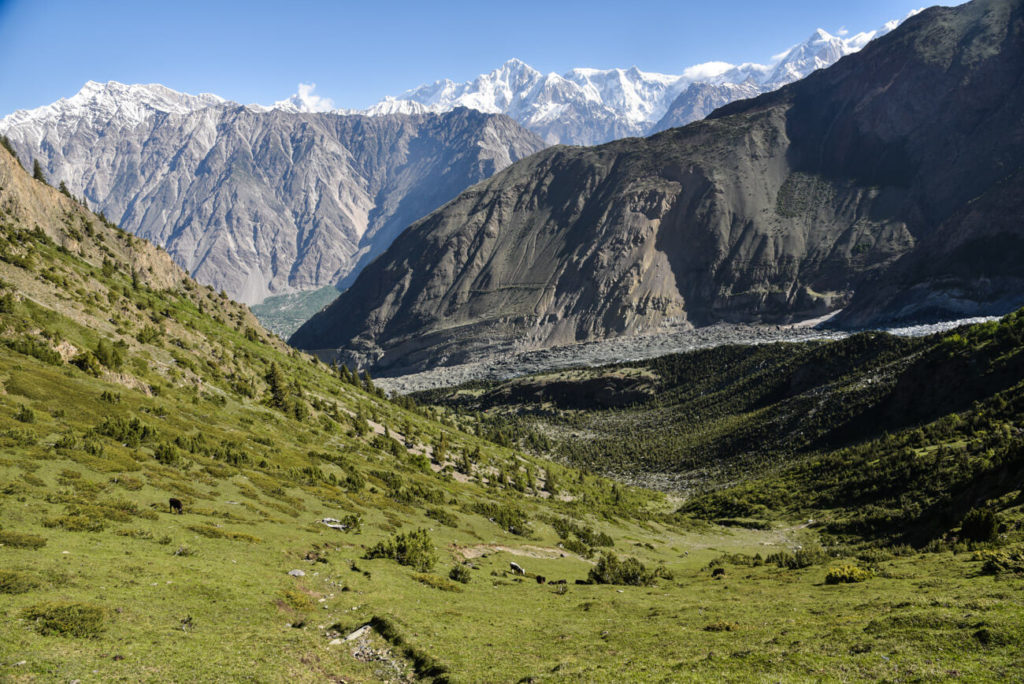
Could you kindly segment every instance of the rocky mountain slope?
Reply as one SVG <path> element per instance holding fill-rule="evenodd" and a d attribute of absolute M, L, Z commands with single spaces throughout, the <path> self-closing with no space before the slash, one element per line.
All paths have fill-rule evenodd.
<path fill-rule="evenodd" d="M 200 280 L 245 303 L 258 303 L 269 295 L 316 289 L 336 284 L 386 247 L 402 228 L 496 171 L 544 147 L 542 141 L 506 117 L 462 109 L 439 114 L 366 116 L 310 113 L 240 106 L 210 95 L 190 96 L 155 86 L 88 83 L 76 96 L 39 109 L 12 114 L 0 121 L 0 133 L 7 135 L 23 162 L 40 161 L 50 181 L 66 186 L 126 229 L 166 247 L 175 260 Z"/>
<path fill-rule="evenodd" d="M 627 69 L 575 68 L 564 74 L 545 74 L 514 58 L 495 70 L 463 84 L 446 79 L 415 88 L 395 98 L 385 98 L 366 113 L 409 113 L 440 112 L 463 106 L 487 112 L 504 113 L 552 143 L 594 145 L 625 137 L 646 135 L 699 120 L 723 104 L 778 89 L 859 50 L 871 40 L 889 32 L 900 23 L 894 20 L 878 29 L 841 38 L 818 28 L 807 40 L 792 47 L 767 64 L 712 62 L 691 66 L 678 75 L 645 72 L 634 67 Z"/>
<path fill-rule="evenodd" d="M 897 310 L 854 304 L 860 321 L 941 313 L 1001 313 L 1024 293 L 1018 256 L 1020 228 L 1013 184 L 1023 153 L 1021 0 L 978 0 L 957 8 L 932 8 L 837 64 L 778 91 L 720 109 L 710 119 L 641 140 L 624 140 L 594 148 L 554 147 L 509 168 L 408 229 L 335 304 L 309 321 L 291 339 L 295 345 L 393 374 L 472 359 L 477 351 L 532 348 L 645 332 L 666 322 L 705 325 L 719 320 L 780 321 L 817 315 L 843 307 L 860 286 L 908 254 L 935 268 L 935 246 L 947 230 L 957 231 L 971 261 L 955 258 L 967 282 L 986 285 L 961 296 L 963 306 L 943 308 L 923 294 Z"/>

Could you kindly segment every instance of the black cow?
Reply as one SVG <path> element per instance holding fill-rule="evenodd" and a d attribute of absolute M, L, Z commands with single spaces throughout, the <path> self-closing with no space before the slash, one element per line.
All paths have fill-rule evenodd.
<path fill-rule="evenodd" d="M 169 507 L 171 513 L 183 514 L 183 504 L 179 499 L 175 498 L 169 498 Z"/>

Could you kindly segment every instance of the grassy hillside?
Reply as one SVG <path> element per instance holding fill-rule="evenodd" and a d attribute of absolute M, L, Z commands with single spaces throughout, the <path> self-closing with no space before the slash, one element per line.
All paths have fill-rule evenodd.
<path fill-rule="evenodd" d="M 766 676 L 786 680 L 960 676 L 997 682 L 1014 674 L 1022 642 L 1017 529 L 999 542 L 977 542 L 978 557 L 953 546 L 922 554 L 899 548 L 865 552 L 850 544 L 819 550 L 820 529 L 782 516 L 766 519 L 761 529 L 726 527 L 678 511 L 681 501 L 545 460 L 540 443 L 518 448 L 510 431 L 484 420 L 383 397 L 366 379 L 336 372 L 269 336 L 246 309 L 186 278 L 162 251 L 113 227 L 24 172 L 0 149 L 0 659 L 0 679 L 7 681 L 409 681 L 699 681 Z M 182 501 L 183 514 L 171 513 L 170 498 Z"/>

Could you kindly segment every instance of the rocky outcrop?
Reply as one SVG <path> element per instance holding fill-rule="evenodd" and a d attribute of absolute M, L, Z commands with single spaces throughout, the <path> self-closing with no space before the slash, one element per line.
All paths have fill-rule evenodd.
<path fill-rule="evenodd" d="M 654 133 L 685 125 L 703 119 L 716 109 L 734 101 L 755 97 L 774 88 L 761 85 L 752 80 L 737 84 L 728 83 L 714 84 L 701 82 L 689 85 L 670 105 L 663 117 L 651 127 L 650 132 Z"/>
<path fill-rule="evenodd" d="M 968 236 L 974 230 L 960 218 L 975 201 L 1006 201 L 1007 177 L 1024 160 L 1021 0 L 979 0 L 957 8 L 931 8 L 836 65 L 781 90 L 723 108 L 704 121 L 639 140 L 623 140 L 595 148 L 552 148 L 510 167 L 411 227 L 333 305 L 310 320 L 291 339 L 296 346 L 391 374 L 469 360 L 479 349 L 534 348 L 645 332 L 667 322 L 704 325 L 718 321 L 783 321 L 818 315 L 843 307 L 865 282 L 882 282 L 892 263 L 940 240 L 950 221 Z M 1007 236 L 1007 245 L 1022 231 L 1018 214 L 1006 215 L 992 203 L 990 232 Z M 987 264 L 969 272 L 972 283 L 985 279 Z"/>
<path fill-rule="evenodd" d="M 226 103 L 212 96 L 186 96 L 158 86 L 89 85 L 78 96 L 38 110 L 13 114 L 0 126 L 24 161 L 39 159 L 52 183 L 65 182 L 68 188 L 127 230 L 163 246 L 194 277 L 249 305 L 270 295 L 309 290 L 337 283 L 384 249 L 401 229 L 456 196 L 465 188 L 545 146 L 539 139 L 506 117 L 462 109 L 441 114 L 365 116 L 266 110 Z"/>

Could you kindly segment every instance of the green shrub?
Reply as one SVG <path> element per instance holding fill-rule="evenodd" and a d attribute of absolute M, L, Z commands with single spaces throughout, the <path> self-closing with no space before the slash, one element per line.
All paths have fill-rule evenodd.
<path fill-rule="evenodd" d="M 88 350 L 84 350 L 72 359 L 71 363 L 83 371 L 89 374 L 97 377 L 103 372 L 103 368 L 101 364 L 94 354 Z"/>
<path fill-rule="evenodd" d="M 75 602 L 52 601 L 31 606 L 22 611 L 22 617 L 31 622 L 37 632 L 45 636 L 51 635 L 84 638 L 98 637 L 105 629 L 105 611 L 98 606 Z"/>
<path fill-rule="evenodd" d="M 997 551 L 987 550 L 974 552 L 973 560 L 983 562 L 981 574 L 996 575 L 1005 573 L 1024 574 L 1024 549 L 1012 549 L 1014 550 Z"/>
<path fill-rule="evenodd" d="M 68 531 L 77 531 L 99 532 L 106 528 L 106 523 L 101 512 L 91 506 L 83 507 L 69 507 L 65 515 L 44 519 L 43 526 L 51 528 L 59 527 Z"/>
<path fill-rule="evenodd" d="M 35 422 L 35 413 L 26 405 L 21 405 L 20 410 L 15 415 L 15 419 L 21 422 L 30 424 Z"/>
<path fill-rule="evenodd" d="M 46 539 L 41 536 L 10 531 L 0 530 L 0 546 L 4 546 L 17 548 L 38 549 L 46 545 Z"/>
<path fill-rule="evenodd" d="M 845 564 L 841 566 L 828 568 L 825 578 L 825 584 L 853 583 L 865 581 L 873 576 L 872 571 L 853 565 Z"/>
<path fill-rule="evenodd" d="M 829 556 L 819 547 L 815 545 L 809 545 L 808 547 L 799 549 L 794 553 L 785 551 L 769 554 L 765 559 L 765 564 L 774 564 L 781 568 L 796 569 L 804 568 L 823 563 L 829 560 Z"/>
<path fill-rule="evenodd" d="M 737 623 L 725 621 L 719 621 L 707 624 L 704 628 L 705 631 L 714 632 L 736 631 L 740 628 Z"/>
<path fill-rule="evenodd" d="M 307 594 L 296 589 L 286 589 L 283 594 L 283 600 L 292 608 L 297 611 L 306 612 L 313 610 L 316 605 L 311 597 Z"/>
<path fill-rule="evenodd" d="M 471 571 L 466 565 L 458 564 L 453 566 L 449 572 L 449 579 L 465 584 L 469 583 L 471 579 Z"/>
<path fill-rule="evenodd" d="M 990 541 L 996 538 L 999 524 L 997 517 L 991 509 L 973 509 L 966 514 L 961 523 L 961 536 L 968 540 L 978 542 Z"/>
<path fill-rule="evenodd" d="M 18 594 L 27 592 L 39 586 L 39 582 L 31 576 L 25 573 L 19 571 L 5 570 L 0 570 L 0 593 L 5 594 Z"/>
<path fill-rule="evenodd" d="M 489 519 L 503 529 L 513 534 L 524 536 L 529 536 L 531 531 L 528 524 L 528 519 L 525 513 L 517 507 L 512 505 L 480 502 L 472 506 L 472 511 Z"/>
<path fill-rule="evenodd" d="M 651 572 L 638 560 L 632 557 L 628 557 L 621 561 L 613 552 L 607 552 L 602 554 L 595 567 L 591 568 L 588 575 L 589 581 L 596 584 L 607 584 L 641 586 L 651 585 L 655 579 L 655 573 Z"/>
<path fill-rule="evenodd" d="M 457 584 L 442 577 L 426 573 L 414 573 L 413 578 L 422 583 L 437 589 L 444 591 L 457 592 L 462 590 Z"/>
<path fill-rule="evenodd" d="M 252 543 L 259 543 L 261 540 L 257 537 L 245 533 L 233 532 L 209 525 L 203 524 L 201 525 L 189 525 L 188 529 L 201 535 L 210 538 L 220 538 L 239 541 L 246 541 Z"/>
<path fill-rule="evenodd" d="M 124 444 L 128 447 L 134 448 L 145 442 L 155 438 L 157 434 L 155 429 L 143 423 L 136 417 L 128 419 L 121 417 L 107 417 L 100 425 L 95 428 L 96 433 L 109 437 Z"/>
<path fill-rule="evenodd" d="M 405 533 L 398 533 L 370 548 L 365 555 L 365 559 L 388 558 L 394 560 L 402 565 L 410 566 L 421 572 L 426 572 L 434 565 L 436 558 L 433 544 L 426 529 L 421 529 Z"/>
<path fill-rule="evenodd" d="M 425 513 L 426 516 L 448 527 L 457 527 L 458 520 L 455 516 L 446 510 L 438 508 L 428 508 Z"/>

